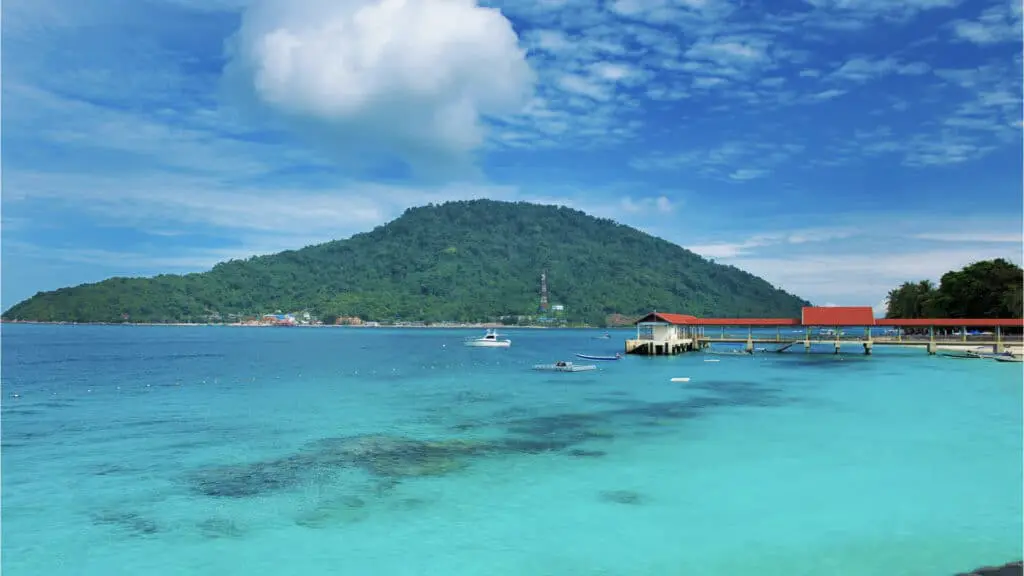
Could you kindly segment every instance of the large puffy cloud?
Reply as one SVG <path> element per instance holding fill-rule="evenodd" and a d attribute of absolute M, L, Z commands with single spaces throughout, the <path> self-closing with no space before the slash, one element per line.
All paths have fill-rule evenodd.
<path fill-rule="evenodd" d="M 464 163 L 485 138 L 483 118 L 518 112 L 531 95 L 534 77 L 511 23 L 497 9 L 480 7 L 475 0 L 259 0 L 245 11 L 240 29 L 229 44 L 229 61 L 224 73 L 236 95 L 239 89 L 262 109 L 274 111 L 291 126 L 345 157 L 390 154 L 418 168 L 436 168 L 441 165 Z"/>

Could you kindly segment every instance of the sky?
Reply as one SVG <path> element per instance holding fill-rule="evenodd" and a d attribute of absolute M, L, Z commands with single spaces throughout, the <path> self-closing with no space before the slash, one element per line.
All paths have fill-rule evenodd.
<path fill-rule="evenodd" d="M 1022 262 L 1021 4 L 1019 0 L 507 0 L 5 0 L 2 15 L 2 309 L 43 290 L 122 276 L 202 271 L 223 260 L 296 248 L 368 231 L 414 206 L 447 200 L 483 198 L 562 204 L 642 229 L 721 263 L 735 265 L 820 305 L 880 305 L 888 291 L 903 282 L 933 279 L 976 260 L 1000 257 Z"/>

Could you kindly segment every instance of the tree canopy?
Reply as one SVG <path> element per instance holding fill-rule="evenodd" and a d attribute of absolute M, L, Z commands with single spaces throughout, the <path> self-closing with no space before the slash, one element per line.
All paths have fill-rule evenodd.
<path fill-rule="evenodd" d="M 976 262 L 958 271 L 950 271 L 943 275 L 937 288 L 931 281 L 907 282 L 889 292 L 886 317 L 903 319 L 922 318 L 1022 318 L 1024 278 L 1021 268 L 1003 259 Z"/>
<path fill-rule="evenodd" d="M 351 238 L 265 256 L 225 262 L 204 273 L 136 278 L 113 278 L 97 283 L 40 293 L 8 309 L 3 318 L 41 321 L 120 322 L 126 315 L 132 321 L 159 322 L 207 319 L 210 315 L 257 314 L 306 310 L 319 317 L 358 316 L 365 320 L 482 321 L 509 315 L 537 314 L 541 272 L 547 270 L 551 304 L 563 304 L 570 319 L 600 325 L 609 314 L 638 315 L 654 309 L 709 316 L 796 316 L 807 302 L 737 268 L 716 264 L 676 245 L 606 219 L 599 219 L 569 208 L 476 199 L 412 208 L 395 220 Z"/>

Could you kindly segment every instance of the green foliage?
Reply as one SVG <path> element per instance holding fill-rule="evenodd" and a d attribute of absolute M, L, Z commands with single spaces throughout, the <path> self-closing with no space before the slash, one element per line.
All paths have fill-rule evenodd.
<path fill-rule="evenodd" d="M 1022 318 L 1022 290 L 1024 279 L 1021 268 L 1003 259 L 996 259 L 972 264 L 958 271 L 951 271 L 943 275 L 937 288 L 928 280 L 915 283 L 908 282 L 889 292 L 886 318 Z"/>
<path fill-rule="evenodd" d="M 610 313 L 638 315 L 654 309 L 708 316 L 798 316 L 800 308 L 808 303 L 734 267 L 714 264 L 683 248 L 606 219 L 598 219 L 575 210 L 530 204 L 477 200 L 413 208 L 394 221 L 350 238 L 273 255 L 223 262 L 206 273 L 148 278 L 113 278 L 102 282 L 38 294 L 6 311 L 3 318 L 45 321 L 120 321 L 124 312 L 134 321 L 204 320 L 210 313 L 255 315 L 267 312 L 307 310 L 321 317 L 356 316 L 369 320 L 482 321 L 509 315 L 533 315 L 538 309 L 540 272 L 547 269 L 551 303 L 565 304 L 571 321 L 601 324 Z"/>

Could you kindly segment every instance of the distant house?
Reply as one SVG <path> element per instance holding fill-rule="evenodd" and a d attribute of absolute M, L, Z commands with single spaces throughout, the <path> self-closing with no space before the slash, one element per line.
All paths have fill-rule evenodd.
<path fill-rule="evenodd" d="M 297 325 L 297 320 L 292 314 L 265 314 L 262 319 L 264 323 L 267 323 L 278 326 L 292 326 Z"/>

